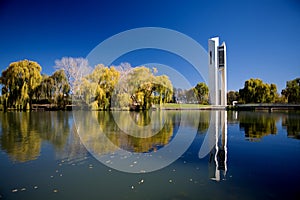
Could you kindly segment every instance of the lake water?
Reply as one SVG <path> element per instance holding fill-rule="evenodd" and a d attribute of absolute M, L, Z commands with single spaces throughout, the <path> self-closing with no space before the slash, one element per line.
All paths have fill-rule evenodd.
<path fill-rule="evenodd" d="M 214 111 L 166 111 L 162 113 L 155 111 L 150 113 L 128 112 L 92 112 L 88 114 L 84 113 L 60 112 L 14 112 L 0 113 L 0 199 L 144 199 L 296 199 L 300 199 L 300 112 L 236 112 Z M 150 125 L 150 130 L 135 132 L 139 135 L 131 135 L 119 127 L 127 128 L 134 127 L 133 122 L 140 127 Z M 167 153 L 151 159 L 168 147 L 171 153 L 169 158 Z M 120 157 L 116 152 L 128 152 L 126 158 Z M 151 133 L 156 127 L 158 131 L 155 135 Z M 142 160 L 144 155 L 150 158 Z"/>

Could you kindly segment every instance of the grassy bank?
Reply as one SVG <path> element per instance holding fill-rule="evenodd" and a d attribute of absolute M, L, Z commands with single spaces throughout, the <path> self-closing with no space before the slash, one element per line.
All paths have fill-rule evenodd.
<path fill-rule="evenodd" d="M 168 104 L 164 104 L 160 107 L 163 109 L 175 109 L 173 110 L 180 109 L 208 109 L 212 107 L 209 105 L 193 104 L 182 104 L 170 103 L 166 103 Z"/>

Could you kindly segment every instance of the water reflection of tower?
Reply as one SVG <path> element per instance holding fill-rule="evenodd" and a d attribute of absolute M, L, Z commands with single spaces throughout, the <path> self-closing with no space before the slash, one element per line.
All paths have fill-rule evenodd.
<path fill-rule="evenodd" d="M 215 131 L 215 145 L 213 149 L 212 149 L 210 153 L 209 164 L 209 175 L 212 180 L 219 181 L 222 179 L 225 179 L 227 170 L 227 112 L 225 111 L 214 111 L 216 112 L 212 112 L 212 116 L 211 119 L 215 125 L 214 127 Z"/>

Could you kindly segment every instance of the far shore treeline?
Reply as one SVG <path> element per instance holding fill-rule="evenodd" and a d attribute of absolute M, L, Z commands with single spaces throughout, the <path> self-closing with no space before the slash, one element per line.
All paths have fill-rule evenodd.
<path fill-rule="evenodd" d="M 42 68 L 37 62 L 28 60 L 22 60 L 10 63 L 8 67 L 3 71 L 0 78 L 1 90 L 1 100 L 0 109 L 5 111 L 9 109 L 12 110 L 29 110 L 43 106 L 48 109 L 55 110 L 77 109 L 108 110 L 116 109 L 127 110 L 131 109 L 138 110 L 144 110 L 167 103 L 204 104 L 209 104 L 209 91 L 208 87 L 205 83 L 199 82 L 195 87 L 188 89 L 174 88 L 168 76 L 164 75 L 157 75 L 157 69 L 141 66 L 132 68 L 129 63 L 123 63 L 118 66 L 106 66 L 99 64 L 92 68 L 88 65 L 87 59 L 82 58 L 62 57 L 64 58 L 55 61 L 55 72 L 51 75 L 42 74 Z M 279 95 L 276 84 L 268 84 L 259 79 L 251 79 L 245 81 L 244 87 L 238 91 L 228 91 L 228 104 L 232 106 L 232 102 L 245 103 L 300 103 L 300 77 L 287 82 L 286 87 Z"/>

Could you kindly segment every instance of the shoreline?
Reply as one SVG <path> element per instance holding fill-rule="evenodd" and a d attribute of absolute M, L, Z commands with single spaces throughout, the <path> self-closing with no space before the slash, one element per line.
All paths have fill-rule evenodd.
<path fill-rule="evenodd" d="M 232 106 L 233 105 L 221 106 L 210 105 L 190 104 L 167 104 L 160 106 L 154 106 L 150 109 L 155 111 L 156 110 L 216 110 L 239 111 L 267 111 L 271 112 L 277 110 L 300 110 L 300 104 L 268 104 L 264 103 L 262 104 L 239 104 Z M 73 105 L 66 105 L 65 109 L 58 108 L 52 105 L 46 104 L 41 104 L 39 105 L 35 104 L 31 110 L 22 110 L 15 108 L 9 108 L 5 111 L 3 109 L 0 111 L 8 112 L 25 112 L 32 111 L 36 112 L 51 111 L 63 111 L 84 110 L 88 110 L 88 109 Z M 114 108 L 113 108 L 109 110 L 112 111 L 144 111 L 142 110 L 133 110 L 129 108 L 120 109 Z M 93 111 L 106 111 L 104 110 L 90 110 Z"/>

